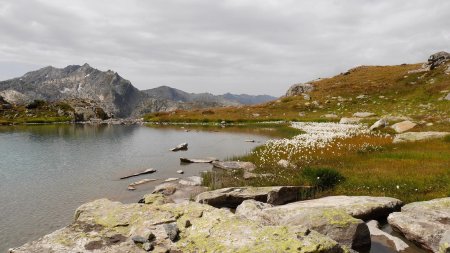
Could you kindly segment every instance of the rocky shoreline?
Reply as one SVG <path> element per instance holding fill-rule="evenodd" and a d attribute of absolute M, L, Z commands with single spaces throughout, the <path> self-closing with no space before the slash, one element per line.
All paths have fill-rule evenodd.
<path fill-rule="evenodd" d="M 159 185 L 151 194 L 147 194 L 137 204 L 125 204 L 102 199 L 84 204 L 77 209 L 73 223 L 68 226 L 18 248 L 10 249 L 9 253 L 36 252 L 205 252 L 368 252 L 371 246 L 371 236 L 377 236 L 393 243 L 399 252 L 408 248 L 407 244 L 400 239 L 379 230 L 377 220 L 387 220 L 395 230 L 403 234 L 406 238 L 429 252 L 450 252 L 449 222 L 450 212 L 450 198 L 445 198 L 403 205 L 402 200 L 386 197 L 354 196 L 335 196 L 306 200 L 298 200 L 298 187 L 281 186 L 277 187 L 249 187 L 231 188 L 209 191 L 201 185 L 201 177 L 190 177 L 184 179 Z M 233 209 L 228 208 L 231 200 L 234 204 Z"/>

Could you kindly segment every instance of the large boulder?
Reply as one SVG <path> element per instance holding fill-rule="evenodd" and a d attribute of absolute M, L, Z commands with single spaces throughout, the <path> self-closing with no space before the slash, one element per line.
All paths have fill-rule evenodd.
<path fill-rule="evenodd" d="M 371 242 L 370 235 L 367 225 L 361 220 L 352 217 L 346 211 L 342 209 L 330 207 L 309 207 L 305 206 L 293 209 L 288 208 L 287 210 L 282 206 L 273 206 L 253 200 L 247 200 L 238 206 L 235 213 L 240 216 L 267 225 L 288 225 L 292 226 L 297 225 L 301 225 L 328 236 L 339 243 L 355 250 L 365 250 L 370 249 Z"/>
<path fill-rule="evenodd" d="M 407 131 L 415 127 L 417 124 L 408 120 L 404 120 L 406 121 L 399 122 L 395 124 L 394 124 L 390 127 L 395 130 L 398 133 L 402 133 Z"/>
<path fill-rule="evenodd" d="M 430 131 L 432 132 L 410 132 L 398 134 L 394 137 L 393 143 L 409 142 L 426 140 L 433 139 L 442 138 L 448 135 L 450 135 L 450 132 L 436 132 Z"/>
<path fill-rule="evenodd" d="M 428 62 L 423 66 L 423 68 L 427 68 L 431 70 L 449 61 L 450 61 L 450 54 L 446 52 L 442 51 L 432 55 L 428 58 Z"/>
<path fill-rule="evenodd" d="M 314 89 L 314 85 L 309 83 L 302 83 L 298 84 L 295 84 L 291 86 L 288 90 L 286 94 L 287 98 L 288 96 L 292 96 L 303 95 L 301 94 L 312 92 Z"/>
<path fill-rule="evenodd" d="M 316 207 L 321 208 L 338 208 L 343 210 L 353 217 L 364 220 L 376 220 L 385 218 L 392 212 L 400 210 L 400 207 L 404 204 L 399 200 L 394 198 L 386 197 L 356 196 L 330 196 L 317 199 L 299 201 L 284 205 L 281 208 L 287 212 L 295 212 L 295 210 L 303 208 L 312 208 Z"/>
<path fill-rule="evenodd" d="M 404 235 L 409 240 L 425 249 L 435 252 L 448 252 L 450 249 L 450 197 L 445 198 L 435 199 L 430 201 L 416 202 L 408 204 L 402 207 L 400 212 L 395 212 L 389 215 L 388 220 L 389 224 L 397 231 Z"/>
<path fill-rule="evenodd" d="M 35 241 L 9 251 L 13 253 L 38 252 L 109 252 L 144 252 L 153 248 L 153 252 L 336 252 L 345 251 L 337 242 L 317 232 L 302 226 L 267 226 L 238 216 L 228 211 L 192 202 L 180 204 L 124 204 L 102 199 L 84 205 L 77 209 L 74 222 L 70 225 Z"/>
<path fill-rule="evenodd" d="M 237 187 L 225 188 L 212 191 L 204 192 L 198 195 L 195 200 L 197 202 L 217 207 L 222 207 L 235 208 L 245 200 L 251 199 L 270 204 L 279 205 L 299 200 L 300 187 L 296 186 L 275 186 L 273 187 Z"/>

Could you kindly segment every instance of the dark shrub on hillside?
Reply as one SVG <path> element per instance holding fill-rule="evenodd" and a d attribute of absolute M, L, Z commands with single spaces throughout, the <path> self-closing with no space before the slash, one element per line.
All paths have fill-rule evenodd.
<path fill-rule="evenodd" d="M 108 115 L 102 108 L 98 107 L 96 108 L 95 109 L 96 117 L 103 120 L 109 119 L 109 116 Z"/>
<path fill-rule="evenodd" d="M 334 187 L 338 184 L 345 179 L 337 170 L 329 168 L 305 168 L 302 173 L 306 180 L 308 181 L 314 186 L 318 187 L 323 190 L 330 189 Z"/>
<path fill-rule="evenodd" d="M 43 100 L 34 100 L 34 101 L 27 105 L 26 108 L 29 109 L 36 109 L 44 106 L 45 104 L 46 106 L 46 102 Z"/>

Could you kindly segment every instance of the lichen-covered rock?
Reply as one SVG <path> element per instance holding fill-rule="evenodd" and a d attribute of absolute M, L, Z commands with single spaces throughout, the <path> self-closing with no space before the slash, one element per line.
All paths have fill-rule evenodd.
<path fill-rule="evenodd" d="M 343 210 L 355 218 L 365 220 L 379 219 L 386 218 L 391 213 L 399 210 L 403 204 L 400 200 L 394 198 L 386 197 L 356 196 L 331 196 L 315 199 L 295 202 L 284 205 L 281 207 L 287 212 L 293 211 L 300 208 L 308 207 L 315 208 L 313 207 L 324 208 L 338 208 Z"/>
<path fill-rule="evenodd" d="M 424 140 L 433 139 L 443 138 L 448 135 L 450 135 L 450 132 L 406 132 L 408 133 L 397 134 L 394 138 L 392 143 L 409 142 L 420 141 Z"/>
<path fill-rule="evenodd" d="M 370 235 L 367 225 L 361 220 L 354 218 L 341 209 L 331 207 L 310 207 L 304 206 L 293 209 L 291 208 L 285 209 L 284 206 L 273 206 L 253 200 L 246 200 L 236 208 L 236 215 L 267 225 L 287 225 L 292 226 L 297 225 L 301 225 L 325 235 L 331 238 L 341 244 L 356 250 L 365 250 L 370 249 L 371 242 Z"/>
<path fill-rule="evenodd" d="M 54 232 L 38 240 L 10 250 L 14 253 L 43 252 L 94 252 L 144 252 L 150 248 L 155 252 L 301 252 L 344 252 L 343 248 L 335 241 L 317 232 L 301 226 L 267 226 L 238 216 L 228 211 L 192 202 L 180 204 L 169 203 L 161 205 L 153 204 L 124 204 L 103 199 L 82 205 L 77 211 L 74 223 L 64 228 Z"/>
<path fill-rule="evenodd" d="M 212 191 L 203 192 L 196 197 L 195 201 L 201 203 L 208 204 L 217 207 L 224 207 L 235 208 L 245 200 L 251 199 L 270 204 L 280 205 L 298 200 L 299 194 L 301 187 L 293 186 L 276 186 L 272 187 L 237 187 L 225 188 Z"/>
<path fill-rule="evenodd" d="M 403 234 L 408 239 L 419 245 L 425 249 L 435 252 L 447 252 L 444 250 L 448 250 L 450 243 L 450 235 L 448 234 L 450 230 L 450 197 L 446 198 L 436 199 L 430 201 L 416 202 L 408 204 L 402 207 L 400 212 L 396 212 L 389 215 L 388 220 L 389 224 L 397 231 Z"/>
<path fill-rule="evenodd" d="M 427 68 L 431 70 L 449 61 L 450 61 L 450 54 L 446 52 L 442 51 L 432 55 L 428 58 L 428 62 L 425 64 L 424 64 L 423 68 Z"/>

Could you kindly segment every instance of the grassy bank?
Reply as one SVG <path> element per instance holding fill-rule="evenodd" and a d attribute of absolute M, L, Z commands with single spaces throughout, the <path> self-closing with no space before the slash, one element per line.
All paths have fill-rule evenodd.
<path fill-rule="evenodd" d="M 346 138 L 337 138 L 323 147 L 305 148 L 297 148 L 290 145 L 265 145 L 257 148 L 248 155 L 230 159 L 253 162 L 257 167 L 255 173 L 263 176 L 251 179 L 245 179 L 242 170 L 228 173 L 220 172 L 213 172 L 204 174 L 205 184 L 212 188 L 239 186 L 307 185 L 318 187 L 321 191 L 315 196 L 336 195 L 340 194 L 352 195 L 388 196 L 398 198 L 406 202 L 410 202 L 450 196 L 450 136 L 443 140 L 433 140 L 421 142 L 393 144 L 390 136 L 382 134 L 364 134 Z M 286 160 L 290 163 L 287 167 L 279 164 L 279 160 Z"/>

